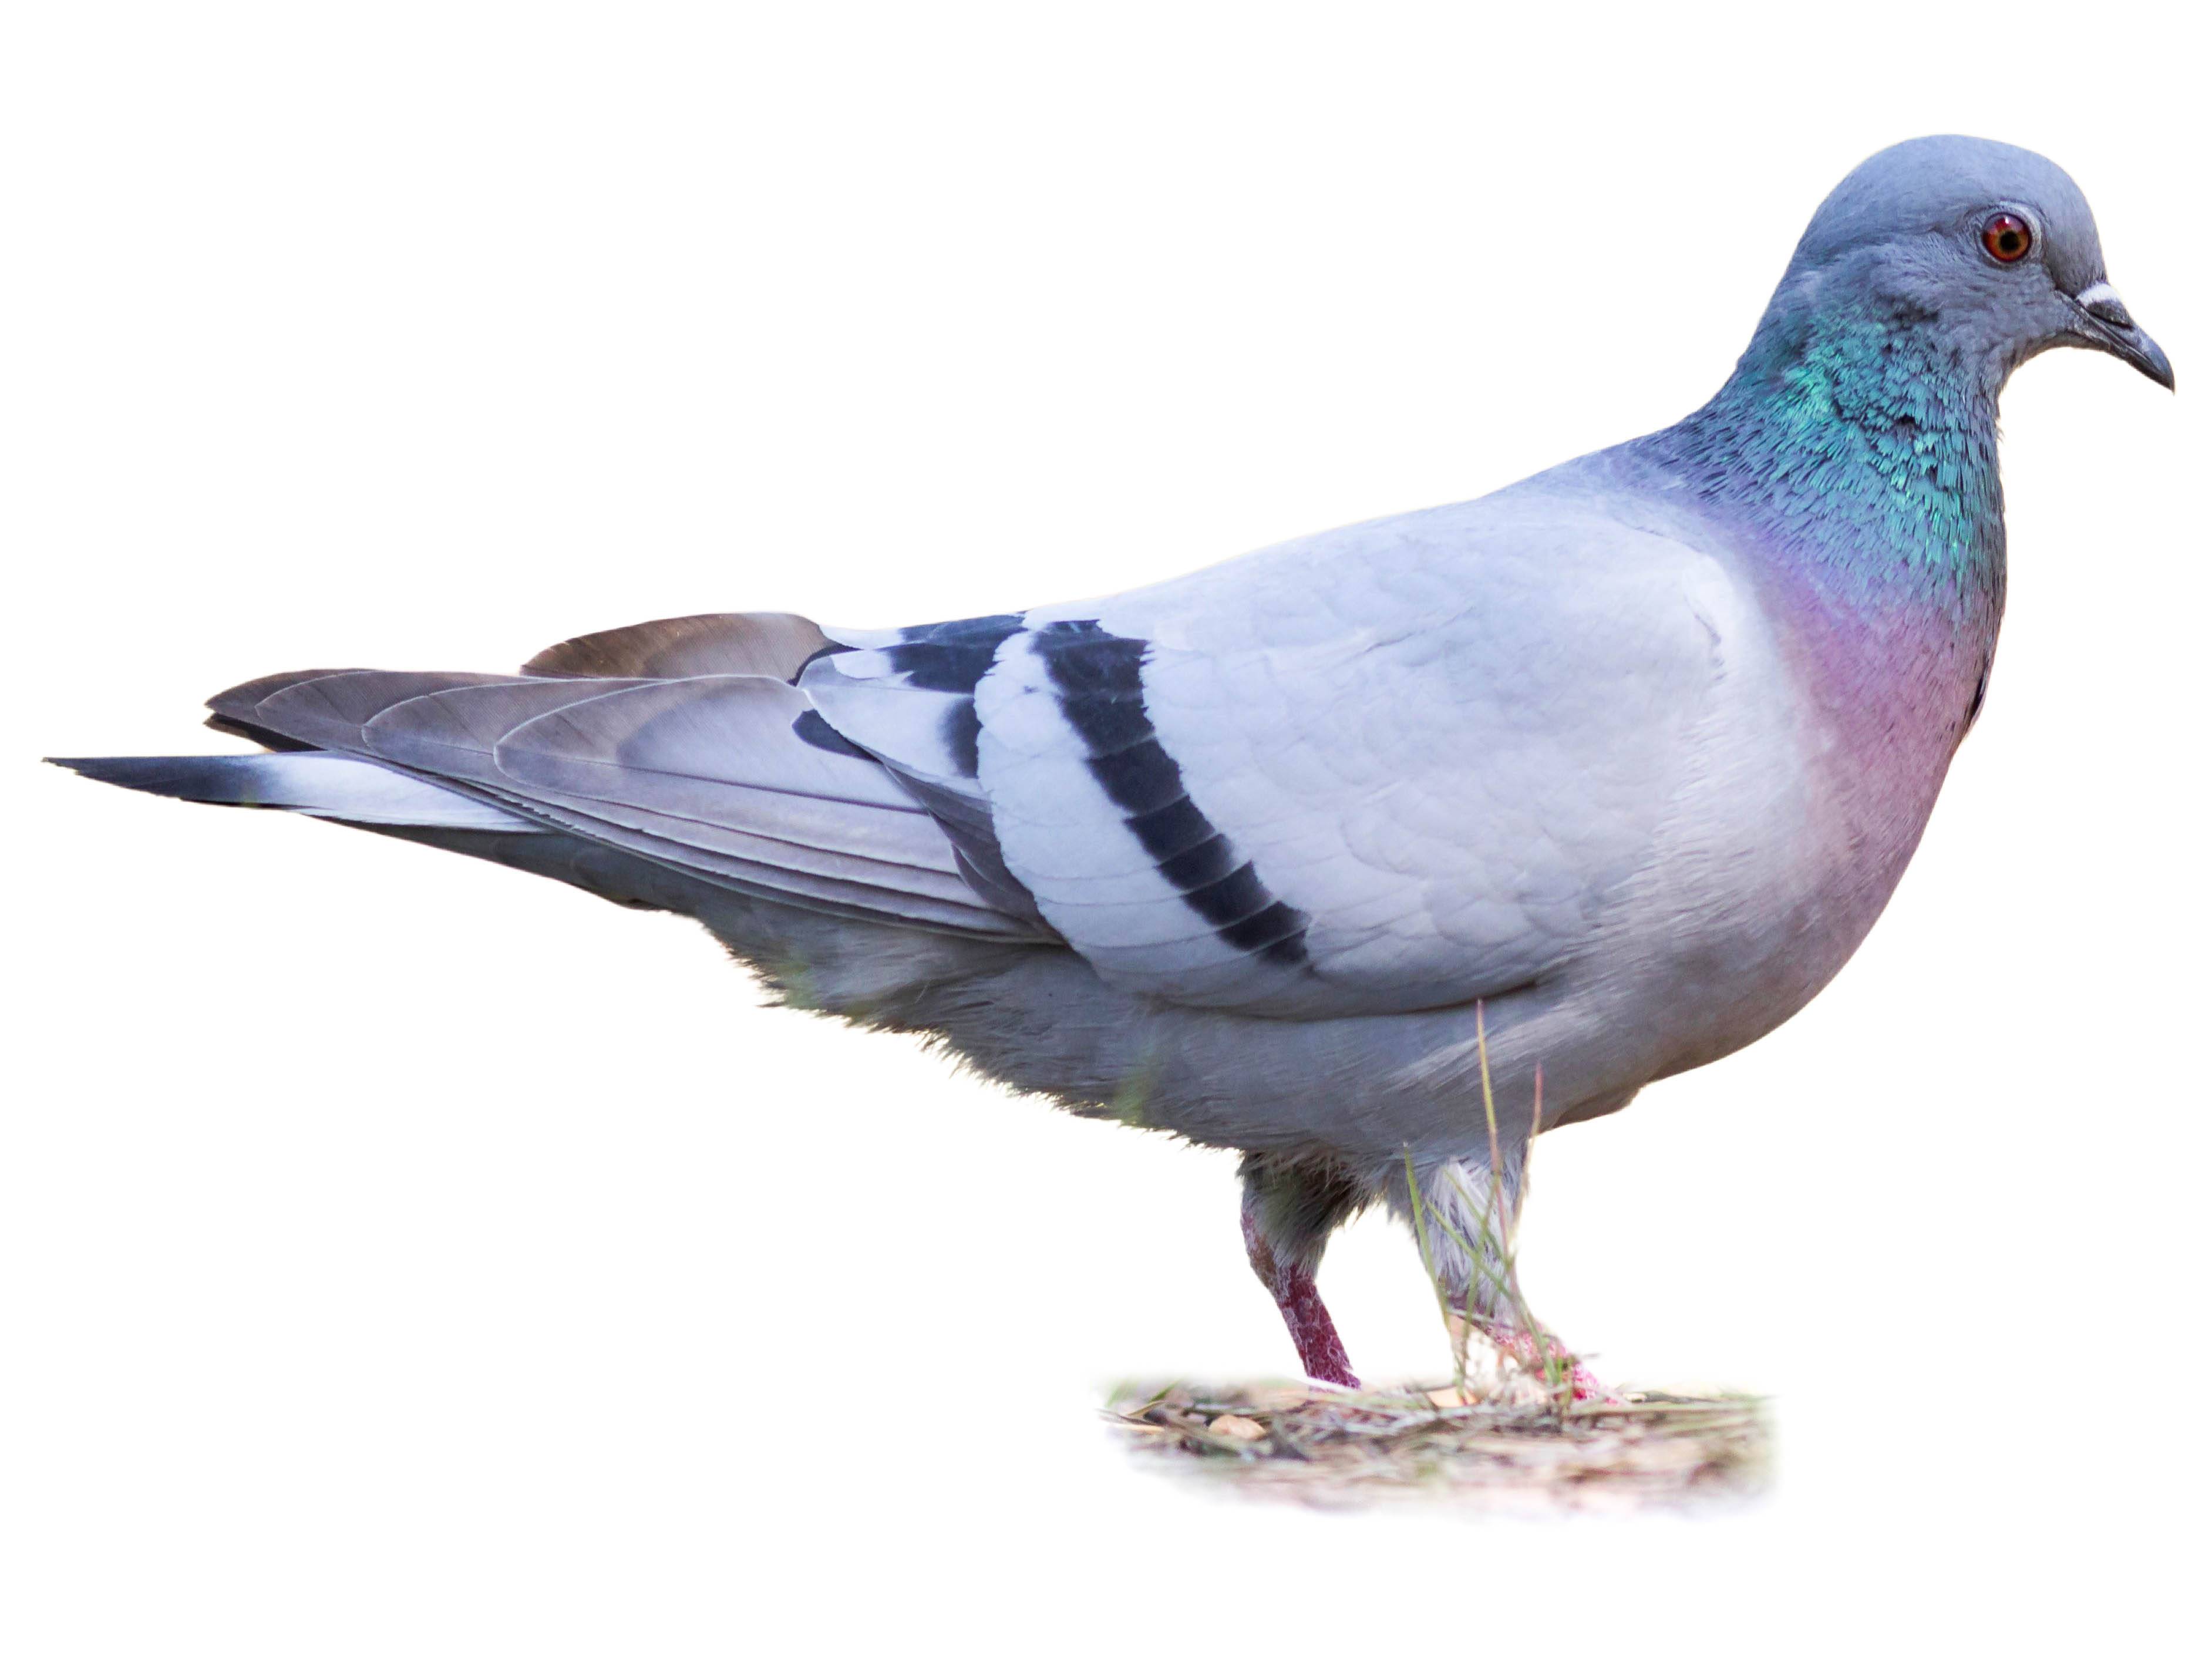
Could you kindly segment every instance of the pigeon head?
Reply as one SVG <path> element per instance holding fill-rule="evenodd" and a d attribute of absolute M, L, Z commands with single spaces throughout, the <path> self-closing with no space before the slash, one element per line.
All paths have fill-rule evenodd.
<path fill-rule="evenodd" d="M 1852 171 L 1820 205 L 1796 248 L 1745 366 L 1776 366 L 1838 326 L 1873 325 L 1912 330 L 1938 347 L 1942 356 L 1993 392 L 2021 362 L 2057 345 L 2089 347 L 2113 355 L 2170 390 L 2175 377 L 2163 350 L 2135 322 L 2107 277 L 2094 221 L 2082 191 L 2062 169 L 2033 151 L 1973 137 L 1935 137 L 1908 141 L 1879 152 Z"/>

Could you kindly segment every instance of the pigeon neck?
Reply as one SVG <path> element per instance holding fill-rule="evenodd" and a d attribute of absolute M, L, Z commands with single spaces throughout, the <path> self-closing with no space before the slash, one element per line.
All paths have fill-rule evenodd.
<path fill-rule="evenodd" d="M 1960 348 L 1928 313 L 1838 315 L 1793 311 L 1778 298 L 1733 375 L 1712 402 L 1661 437 L 1674 463 L 1715 510 L 1747 522 L 1757 544 L 1838 601 L 1886 611 L 1899 605 L 1962 625 L 1993 627 L 2003 598 L 2004 535 L 1996 459 L 1996 406 L 2002 368 Z"/>

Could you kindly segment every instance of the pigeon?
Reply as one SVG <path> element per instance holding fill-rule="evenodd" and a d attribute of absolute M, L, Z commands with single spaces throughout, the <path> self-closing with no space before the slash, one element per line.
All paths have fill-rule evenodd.
<path fill-rule="evenodd" d="M 554 878 L 620 903 L 695 916 L 787 1004 L 930 1040 L 987 1078 L 1065 1106 L 1241 1152 L 1243 1238 L 1310 1378 L 1358 1386 L 1314 1276 L 1333 1231 L 1378 1201 L 1414 1226 L 1443 1294 L 1509 1353 L 1562 1354 L 1510 1293 L 1504 1242 L 1536 1133 L 1620 1110 L 1644 1086 L 1750 1044 L 1808 1004 L 1864 939 L 1899 879 L 1987 689 L 2006 587 L 1996 403 L 2013 369 L 2057 345 L 2101 349 L 2171 390 L 2173 370 L 2109 282 L 2088 204 L 2069 175 L 2037 154 L 1990 141 L 1946 136 L 1904 142 L 1863 161 L 1820 205 L 1735 368 L 1713 398 L 1677 424 L 1467 501 L 1334 530 L 1108 598 L 890 629 L 836 627 L 778 612 L 686 616 L 568 639 L 508 674 L 319 669 L 255 679 L 213 697 L 210 725 L 263 745 L 250 754 L 60 761 L 91 778 L 161 795 L 303 813 Z"/>

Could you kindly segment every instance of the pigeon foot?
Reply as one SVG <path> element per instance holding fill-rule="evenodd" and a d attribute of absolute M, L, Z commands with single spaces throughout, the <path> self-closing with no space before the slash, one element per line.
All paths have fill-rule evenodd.
<path fill-rule="evenodd" d="M 1545 1376 L 1551 1364 L 1562 1364 L 1575 1402 L 1622 1403 L 1620 1399 L 1550 1334 L 1498 1326 L 1483 1327 L 1484 1334 L 1504 1354 L 1536 1376 Z"/>
<path fill-rule="evenodd" d="M 1541 1386 L 1550 1364 L 1563 1364 L 1576 1403 L 1626 1404 L 1623 1397 L 1605 1385 L 1558 1340 L 1547 1332 L 1533 1333 L 1506 1322 L 1477 1317 L 1471 1326 L 1458 1313 L 1447 1314 L 1447 1322 L 1455 1349 L 1463 1346 L 1471 1334 L 1478 1334 L 1498 1352 L 1501 1364 Z"/>

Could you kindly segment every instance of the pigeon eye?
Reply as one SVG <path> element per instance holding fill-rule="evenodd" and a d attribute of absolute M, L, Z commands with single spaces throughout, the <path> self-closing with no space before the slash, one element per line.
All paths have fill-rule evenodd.
<path fill-rule="evenodd" d="M 2008 212 L 1999 212 L 1990 216 L 1984 223 L 1981 233 L 1983 244 L 1990 256 L 2000 263 L 2011 264 L 2021 259 L 2032 248 L 2033 239 L 2032 228 L 2021 216 Z"/>

